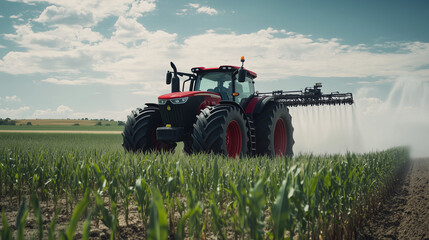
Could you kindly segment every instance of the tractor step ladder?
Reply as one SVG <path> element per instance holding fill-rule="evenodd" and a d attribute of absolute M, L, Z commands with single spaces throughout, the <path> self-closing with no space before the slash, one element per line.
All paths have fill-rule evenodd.
<path fill-rule="evenodd" d="M 256 135 L 255 128 L 254 124 L 252 120 L 249 120 L 250 130 L 250 151 L 252 156 L 256 155 Z"/>

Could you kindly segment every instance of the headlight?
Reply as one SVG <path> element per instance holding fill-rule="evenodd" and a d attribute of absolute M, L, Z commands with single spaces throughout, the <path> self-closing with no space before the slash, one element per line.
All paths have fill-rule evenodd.
<path fill-rule="evenodd" d="M 188 97 L 182 97 L 184 98 L 180 98 L 170 99 L 170 101 L 174 104 L 181 104 L 186 103 L 186 102 L 188 99 Z"/>
<path fill-rule="evenodd" d="M 165 99 L 158 99 L 158 103 L 159 105 L 163 105 L 166 104 L 167 100 Z"/>

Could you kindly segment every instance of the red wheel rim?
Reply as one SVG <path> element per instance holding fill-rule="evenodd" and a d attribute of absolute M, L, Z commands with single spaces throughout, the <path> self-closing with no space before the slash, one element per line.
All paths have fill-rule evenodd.
<path fill-rule="evenodd" d="M 226 133 L 226 144 L 228 155 L 229 157 L 234 158 L 240 155 L 242 147 L 242 136 L 240 127 L 237 121 L 233 120 L 228 124 L 228 125 Z"/>
<path fill-rule="evenodd" d="M 276 123 L 274 133 L 274 147 L 275 155 L 278 156 L 284 156 L 286 153 L 287 139 L 286 128 L 284 122 L 282 118 L 279 118 Z"/>

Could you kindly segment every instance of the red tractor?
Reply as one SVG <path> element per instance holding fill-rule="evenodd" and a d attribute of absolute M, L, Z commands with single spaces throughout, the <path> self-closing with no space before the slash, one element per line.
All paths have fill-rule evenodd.
<path fill-rule="evenodd" d="M 171 85 L 171 93 L 159 96 L 158 104 L 147 103 L 145 109 L 138 108 L 129 115 L 123 132 L 123 147 L 128 151 L 136 152 L 159 151 L 170 151 L 176 147 L 176 142 L 184 141 L 184 151 L 189 154 L 198 152 L 223 154 L 232 158 L 249 155 L 292 156 L 294 143 L 292 119 L 287 106 L 298 106 L 353 103 L 352 93 L 340 93 L 322 94 L 320 90 L 322 84 L 317 84 L 311 88 L 305 88 L 305 91 L 276 91 L 269 93 L 261 93 L 255 92 L 254 83 L 257 74 L 244 68 L 244 57 L 241 58 L 242 67 L 225 65 L 217 68 L 206 68 L 202 67 L 192 68 L 192 73 L 178 72 L 174 64 L 170 63 L 174 72 L 167 71 L 166 83 Z M 179 76 L 189 77 L 183 83 L 181 92 Z M 184 91 L 186 83 L 189 91 Z"/>

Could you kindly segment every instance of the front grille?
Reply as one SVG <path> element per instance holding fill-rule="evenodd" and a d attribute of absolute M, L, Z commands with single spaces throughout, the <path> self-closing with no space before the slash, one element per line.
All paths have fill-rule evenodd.
<path fill-rule="evenodd" d="M 163 105 L 159 105 L 161 115 L 164 125 L 171 124 L 171 127 L 183 127 L 187 130 L 189 130 L 194 126 L 192 126 L 195 121 L 197 113 L 199 112 L 199 107 L 205 97 L 201 96 L 194 96 L 189 98 L 187 102 L 183 104 L 173 104 L 169 101 Z"/>

